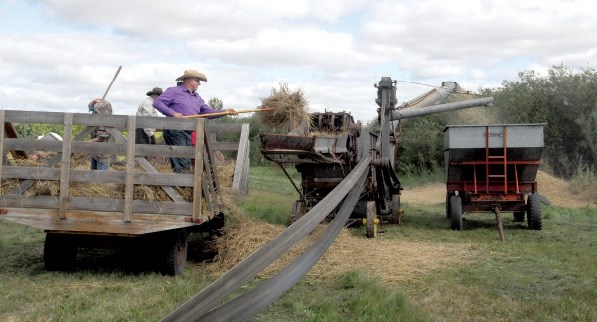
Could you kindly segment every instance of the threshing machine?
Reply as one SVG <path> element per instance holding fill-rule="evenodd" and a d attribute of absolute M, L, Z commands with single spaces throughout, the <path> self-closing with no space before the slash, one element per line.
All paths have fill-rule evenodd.
<path fill-rule="evenodd" d="M 292 221 L 297 220 L 320 201 L 344 179 L 363 157 L 370 155 L 372 160 L 365 189 L 353 211 L 351 218 L 354 222 L 361 221 L 367 225 L 367 237 L 375 237 L 377 224 L 383 221 L 399 224 L 401 215 L 400 202 L 401 184 L 395 173 L 398 158 L 396 144 L 399 135 L 398 124 L 402 119 L 479 106 L 487 106 L 492 104 L 493 98 L 489 97 L 444 104 L 433 105 L 461 89 L 455 82 L 445 82 L 439 87 L 399 106 L 396 97 L 396 81 L 384 76 L 375 86 L 377 90 L 378 120 L 380 127 L 379 131 L 365 133 L 360 122 L 355 122 L 351 114 L 328 112 L 311 114 L 311 134 L 294 130 L 287 134 L 260 134 L 261 150 L 264 157 L 280 165 L 299 194 L 299 198 L 294 204 L 292 211 Z M 295 184 L 284 168 L 284 164 L 294 164 L 301 177 L 300 185 Z"/>

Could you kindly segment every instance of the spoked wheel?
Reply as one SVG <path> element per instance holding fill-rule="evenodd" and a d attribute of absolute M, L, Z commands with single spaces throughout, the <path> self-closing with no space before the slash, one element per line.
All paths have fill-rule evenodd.
<path fill-rule="evenodd" d="M 527 215 L 528 225 L 530 229 L 538 230 L 542 230 L 542 211 L 540 201 L 538 196 L 534 194 L 530 194 L 527 199 Z"/>
<path fill-rule="evenodd" d="M 451 217 L 450 200 L 451 197 L 455 195 L 456 194 L 452 191 L 448 191 L 446 194 L 446 201 L 445 205 L 446 209 L 446 216 L 449 220 Z"/>
<path fill-rule="evenodd" d="M 70 241 L 68 235 L 52 233 L 47 233 L 44 245 L 44 260 L 45 266 L 47 271 L 70 270 L 75 267 L 78 249 L 75 243 L 71 239 Z"/>
<path fill-rule="evenodd" d="M 183 272 L 186 264 L 188 245 L 187 233 L 181 230 L 175 233 L 166 235 L 166 244 L 164 245 L 162 263 L 160 271 L 164 275 L 168 275 L 172 276 L 177 275 Z"/>
<path fill-rule="evenodd" d="M 449 202 L 450 206 L 451 222 L 451 229 L 454 230 L 462 230 L 462 201 L 460 196 L 451 196 Z"/>
<path fill-rule="evenodd" d="M 375 238 L 377 234 L 377 228 L 376 219 L 377 221 L 376 208 L 375 201 L 368 201 L 367 204 L 366 225 L 366 232 L 367 238 Z"/>
<path fill-rule="evenodd" d="M 400 194 L 395 194 L 393 195 L 392 196 L 392 203 L 391 222 L 394 224 L 401 225 L 401 216 L 403 212 L 403 211 L 400 206 Z"/>

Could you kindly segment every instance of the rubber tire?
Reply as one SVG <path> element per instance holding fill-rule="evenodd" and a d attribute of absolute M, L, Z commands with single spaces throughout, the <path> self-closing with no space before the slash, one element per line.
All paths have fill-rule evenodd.
<path fill-rule="evenodd" d="M 375 218 L 376 216 L 376 206 L 374 201 L 368 201 L 367 203 L 366 224 L 366 234 L 367 238 L 375 238 L 376 236 Z"/>
<path fill-rule="evenodd" d="M 65 271 L 74 269 L 76 262 L 78 248 L 74 242 L 69 239 L 67 235 L 52 233 L 47 233 L 44 244 L 44 262 L 46 270 L 51 271 Z"/>
<path fill-rule="evenodd" d="M 534 194 L 530 194 L 527 199 L 527 212 L 528 228 L 535 230 L 542 230 L 542 215 L 541 202 L 538 196 Z"/>
<path fill-rule="evenodd" d="M 462 230 L 462 201 L 460 196 L 451 196 L 449 201 L 450 205 L 451 221 L 451 229 L 454 230 Z"/>
<path fill-rule="evenodd" d="M 400 194 L 395 194 L 393 195 L 392 196 L 392 205 L 391 218 L 391 222 L 394 224 L 401 225 L 401 220 L 402 212 L 400 206 Z"/>
<path fill-rule="evenodd" d="M 525 220 L 525 212 L 523 211 L 518 211 L 513 213 L 513 221 L 516 222 L 524 222 Z"/>
<path fill-rule="evenodd" d="M 455 193 L 450 191 L 449 191 L 447 192 L 446 193 L 446 202 L 445 206 L 446 210 L 446 218 L 450 219 L 451 217 L 450 200 L 451 197 L 455 195 Z"/>
<path fill-rule="evenodd" d="M 181 230 L 175 233 L 167 235 L 167 243 L 164 249 L 162 263 L 160 271 L 163 275 L 175 276 L 183 272 L 186 264 L 188 248 L 188 242 L 187 233 Z"/>

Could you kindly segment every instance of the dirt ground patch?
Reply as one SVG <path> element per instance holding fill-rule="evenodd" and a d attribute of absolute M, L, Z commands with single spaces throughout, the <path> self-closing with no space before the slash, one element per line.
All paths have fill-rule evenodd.
<path fill-rule="evenodd" d="M 592 193 L 580 191 L 574 187 L 574 184 L 552 176 L 542 171 L 538 171 L 537 178 L 539 193 L 547 198 L 553 205 L 562 207 L 579 208 L 589 206 L 597 206 L 597 201 L 591 198 Z M 434 183 L 425 186 L 410 188 L 406 187 L 402 192 L 401 201 L 416 204 L 445 204 L 446 184 Z"/>

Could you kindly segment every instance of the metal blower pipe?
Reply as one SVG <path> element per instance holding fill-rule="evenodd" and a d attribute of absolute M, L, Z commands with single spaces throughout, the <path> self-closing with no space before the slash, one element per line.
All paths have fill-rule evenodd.
<path fill-rule="evenodd" d="M 392 121 L 415 117 L 427 115 L 437 113 L 469 108 L 481 106 L 487 106 L 492 105 L 494 100 L 493 97 L 485 97 L 483 98 L 474 99 L 458 102 L 448 103 L 429 106 L 418 108 L 406 108 L 392 111 L 391 116 Z"/>

